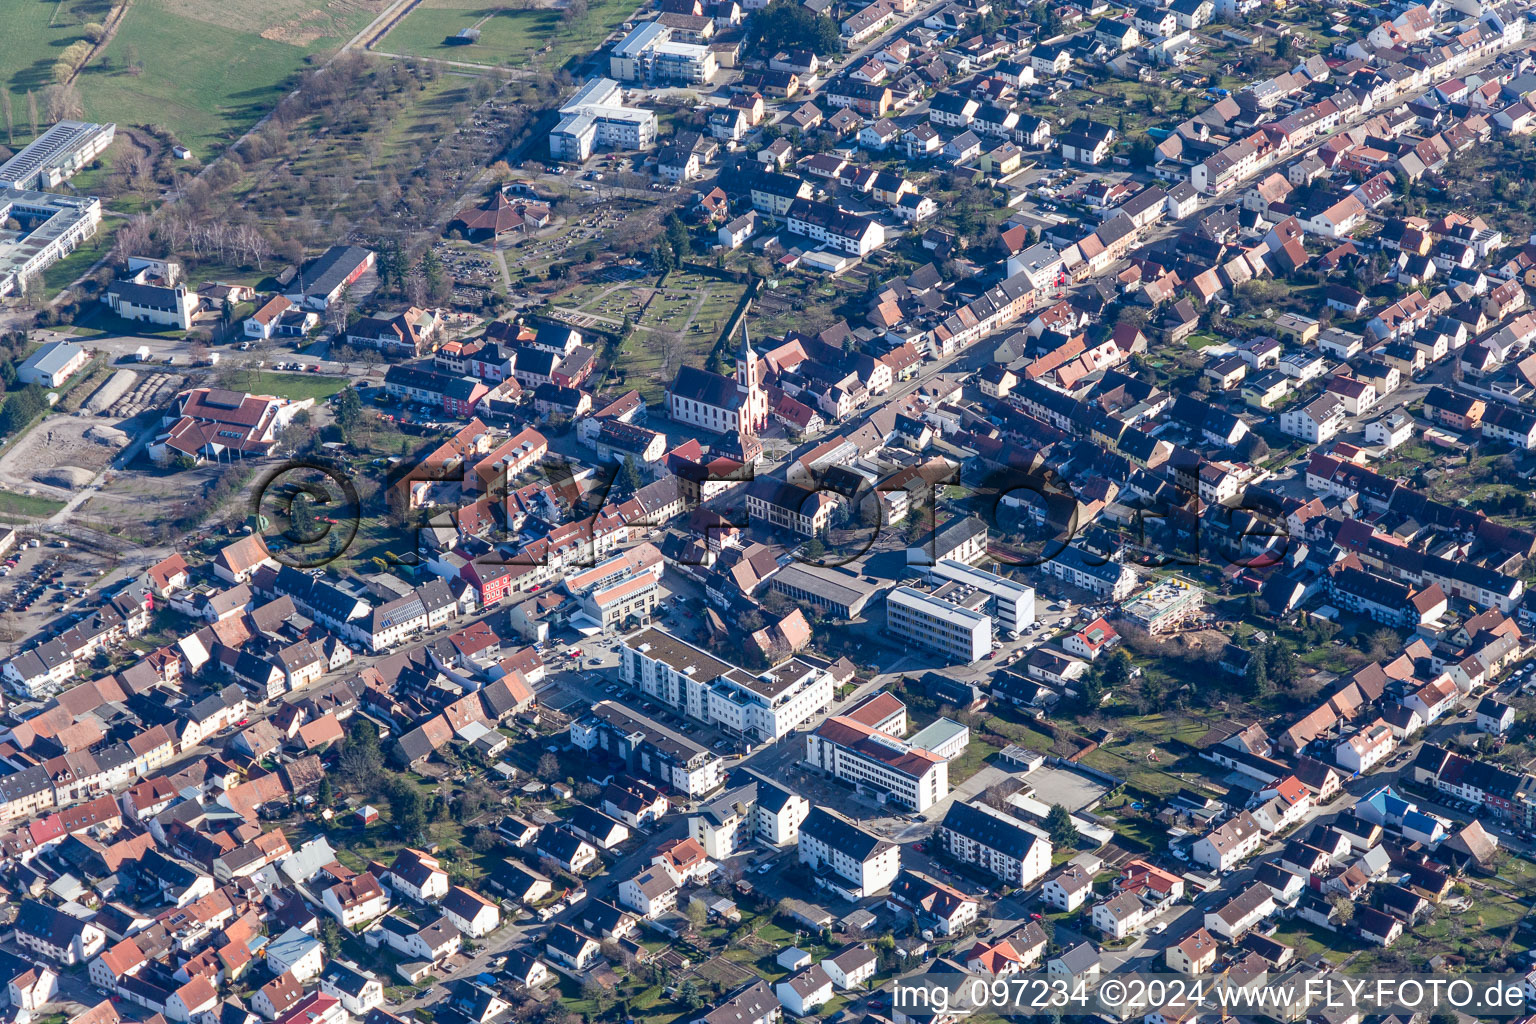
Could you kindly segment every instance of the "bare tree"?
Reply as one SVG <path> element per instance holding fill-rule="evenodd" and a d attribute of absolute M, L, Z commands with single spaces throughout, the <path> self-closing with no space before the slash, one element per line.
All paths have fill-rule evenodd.
<path fill-rule="evenodd" d="M 661 375 L 664 379 L 670 379 L 680 365 L 685 346 L 685 339 L 682 334 L 674 331 L 656 330 L 648 332 L 650 343 L 646 347 L 660 350 L 662 356 Z"/>
<path fill-rule="evenodd" d="M 39 133 L 39 117 L 37 100 L 35 94 L 29 89 L 26 94 L 28 113 L 32 136 L 35 138 Z"/>
<path fill-rule="evenodd" d="M 14 145 L 14 114 L 11 94 L 8 89 L 0 89 L 0 111 L 2 109 L 7 132 L 8 145 Z"/>
<path fill-rule="evenodd" d="M 72 82 L 50 86 L 45 90 L 44 97 L 48 120 L 55 121 L 83 117 L 84 109 L 78 90 Z"/>

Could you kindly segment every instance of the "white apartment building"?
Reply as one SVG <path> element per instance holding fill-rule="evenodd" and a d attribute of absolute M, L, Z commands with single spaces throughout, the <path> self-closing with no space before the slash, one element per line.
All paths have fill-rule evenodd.
<path fill-rule="evenodd" d="M 1220 872 L 1230 871 L 1258 849 L 1264 840 L 1264 831 L 1247 811 L 1243 811 L 1222 825 L 1203 836 L 1192 846 L 1191 855 L 1194 862 Z"/>
<path fill-rule="evenodd" d="M 960 560 L 945 558 L 926 570 L 931 579 L 955 583 L 987 596 L 987 611 L 992 617 L 997 628 L 1015 635 L 1035 623 L 1035 592 L 1032 588 L 986 570 L 973 567 Z"/>
<path fill-rule="evenodd" d="M 552 157 L 558 160 L 586 161 L 598 147 L 636 151 L 653 148 L 657 135 L 657 118 L 653 111 L 625 106 L 619 83 L 609 78 L 597 78 L 587 83 L 560 108 L 561 119 L 550 133 L 549 143 Z"/>
<path fill-rule="evenodd" d="M 1046 837 L 1024 826 L 1021 822 L 990 807 L 956 802 L 947 811 L 938 832 L 941 843 L 949 854 L 966 863 L 974 865 L 1009 884 L 1024 887 L 1043 877 L 1051 865 L 1052 845 Z"/>
<path fill-rule="evenodd" d="M 674 40 L 671 27 L 650 20 L 637 26 L 614 47 L 610 56 L 610 75 L 621 81 L 644 82 L 678 82 L 696 84 L 707 82 L 717 71 L 717 62 L 709 45 Z"/>
<path fill-rule="evenodd" d="M 785 846 L 798 842 L 800 828 L 810 812 L 810 804 L 804 797 L 780 785 L 747 772 L 742 772 L 732 776 L 733 787 L 699 807 L 689 819 L 689 834 L 702 845 L 707 856 L 713 860 L 722 861 L 745 851 L 756 840 L 775 846 Z"/>
<path fill-rule="evenodd" d="M 812 810 L 800 828 L 798 840 L 799 861 L 821 874 L 818 881 L 832 888 L 849 900 L 858 900 L 890 887 L 900 869 L 900 847 L 863 830 L 847 819 L 819 807 Z"/>
<path fill-rule="evenodd" d="M 1331 392 L 1326 392 L 1306 405 L 1282 412 L 1280 425 L 1282 432 L 1314 444 L 1329 440 L 1337 435 L 1345 423 L 1347 415 L 1344 399 Z"/>
<path fill-rule="evenodd" d="M 686 715 L 753 740 L 771 742 L 787 734 L 832 703 L 833 689 L 830 673 L 797 658 L 757 675 L 714 658 L 661 629 L 649 628 L 627 637 L 621 650 L 620 674 L 624 682 Z"/>
<path fill-rule="evenodd" d="M 990 616 L 950 602 L 940 596 L 903 585 L 890 591 L 887 597 L 887 627 L 896 635 L 966 664 L 974 663 L 982 658 L 991 650 L 992 620 Z"/>
<path fill-rule="evenodd" d="M 716 790 L 723 783 L 723 764 L 722 759 L 703 746 L 656 722 L 606 699 L 593 706 L 592 713 L 571 723 L 569 732 L 573 745 L 584 750 L 600 749 L 627 762 L 631 771 L 665 784 L 689 796 L 698 796 Z"/>
<path fill-rule="evenodd" d="M 1335 749 L 1335 760 L 1343 769 L 1362 774 L 1368 772 L 1389 757 L 1397 749 L 1397 739 L 1391 728 L 1378 719 L 1337 745 Z"/>

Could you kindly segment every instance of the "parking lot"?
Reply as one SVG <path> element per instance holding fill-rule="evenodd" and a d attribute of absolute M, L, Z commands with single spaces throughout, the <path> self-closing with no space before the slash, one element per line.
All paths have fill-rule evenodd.
<path fill-rule="evenodd" d="M 5 614 L 8 631 L 16 635 L 7 638 L 13 643 L 31 635 L 45 623 L 61 631 L 78 622 L 87 613 L 75 606 L 84 604 L 92 595 L 90 587 L 105 570 L 77 566 L 67 548 L 53 547 L 29 547 L 8 551 L 0 570 L 0 612 Z"/>

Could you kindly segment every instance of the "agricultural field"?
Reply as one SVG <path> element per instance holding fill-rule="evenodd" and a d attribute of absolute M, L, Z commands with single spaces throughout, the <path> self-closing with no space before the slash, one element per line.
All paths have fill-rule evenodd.
<path fill-rule="evenodd" d="M 556 70 L 573 57 L 589 53 L 636 11 L 636 0 L 592 0 L 586 14 L 571 24 L 562 24 L 562 5 L 542 0 L 526 0 L 517 4 L 495 4 L 480 0 L 424 0 L 376 45 L 378 51 L 487 65 Z M 466 29 L 478 30 L 480 38 L 472 44 L 451 44 L 446 41 Z"/>
<path fill-rule="evenodd" d="M 308 63 L 328 56 L 364 27 L 385 7 L 384 0 L 205 0 L 135 0 L 104 50 L 80 73 L 77 83 L 86 118 L 128 125 L 156 124 L 167 130 L 205 162 L 250 127 L 285 93 L 288 79 Z M 47 24 L 54 5 L 21 0 L 0 6 L 0 31 L 21 20 L 16 28 L 42 43 L 50 54 L 70 38 Z M 7 46 L 0 56 L 0 79 L 10 79 L 14 91 L 37 76 L 37 48 Z M 56 6 L 105 13 L 105 0 L 66 0 Z"/>

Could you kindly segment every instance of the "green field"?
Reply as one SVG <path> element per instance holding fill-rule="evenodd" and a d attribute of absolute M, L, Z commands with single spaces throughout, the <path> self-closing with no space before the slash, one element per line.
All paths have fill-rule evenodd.
<path fill-rule="evenodd" d="M 519 9 L 482 0 L 425 0 L 386 35 L 376 48 L 388 52 L 488 65 L 537 66 L 553 71 L 572 57 L 595 50 L 607 35 L 631 16 L 639 5 L 633 0 L 590 0 L 587 14 L 574 25 L 562 25 L 557 9 Z M 467 28 L 479 28 L 480 41 L 469 45 L 447 45 L 446 39 Z"/>
<path fill-rule="evenodd" d="M 65 502 L 43 497 L 22 495 L 0 490 L 0 516 L 17 516 L 31 518 L 44 518 L 52 515 L 64 507 Z"/>
<path fill-rule="evenodd" d="M 313 397 L 320 403 L 343 389 L 348 383 L 345 378 L 318 375 L 274 373 L 262 373 L 238 370 L 231 376 L 243 387 L 297 401 Z"/>
<path fill-rule="evenodd" d="M 17 131 L 16 140 L 21 143 L 31 133 L 27 121 L 25 94 L 29 91 L 39 93 L 53 83 L 52 68 L 64 48 L 82 38 L 84 25 L 103 22 L 112 4 L 111 0 L 8 0 L 0 5 L 0 37 L 6 41 L 0 49 L 0 86 L 12 92 Z"/>
<path fill-rule="evenodd" d="M 328 55 L 368 23 L 382 6 L 382 0 L 158 0 L 134 0 L 116 34 L 101 55 L 81 72 L 77 83 L 87 118 L 126 125 L 163 125 L 204 161 L 245 131 L 283 94 L 283 84 L 313 56 Z M 13 91 L 17 124 L 27 121 L 24 92 L 49 86 L 52 65 L 61 49 L 80 37 L 83 24 L 104 20 L 111 5 L 107 0 L 8 0 L 0 5 L 0 30 L 7 43 L 0 51 L 0 79 Z"/>

